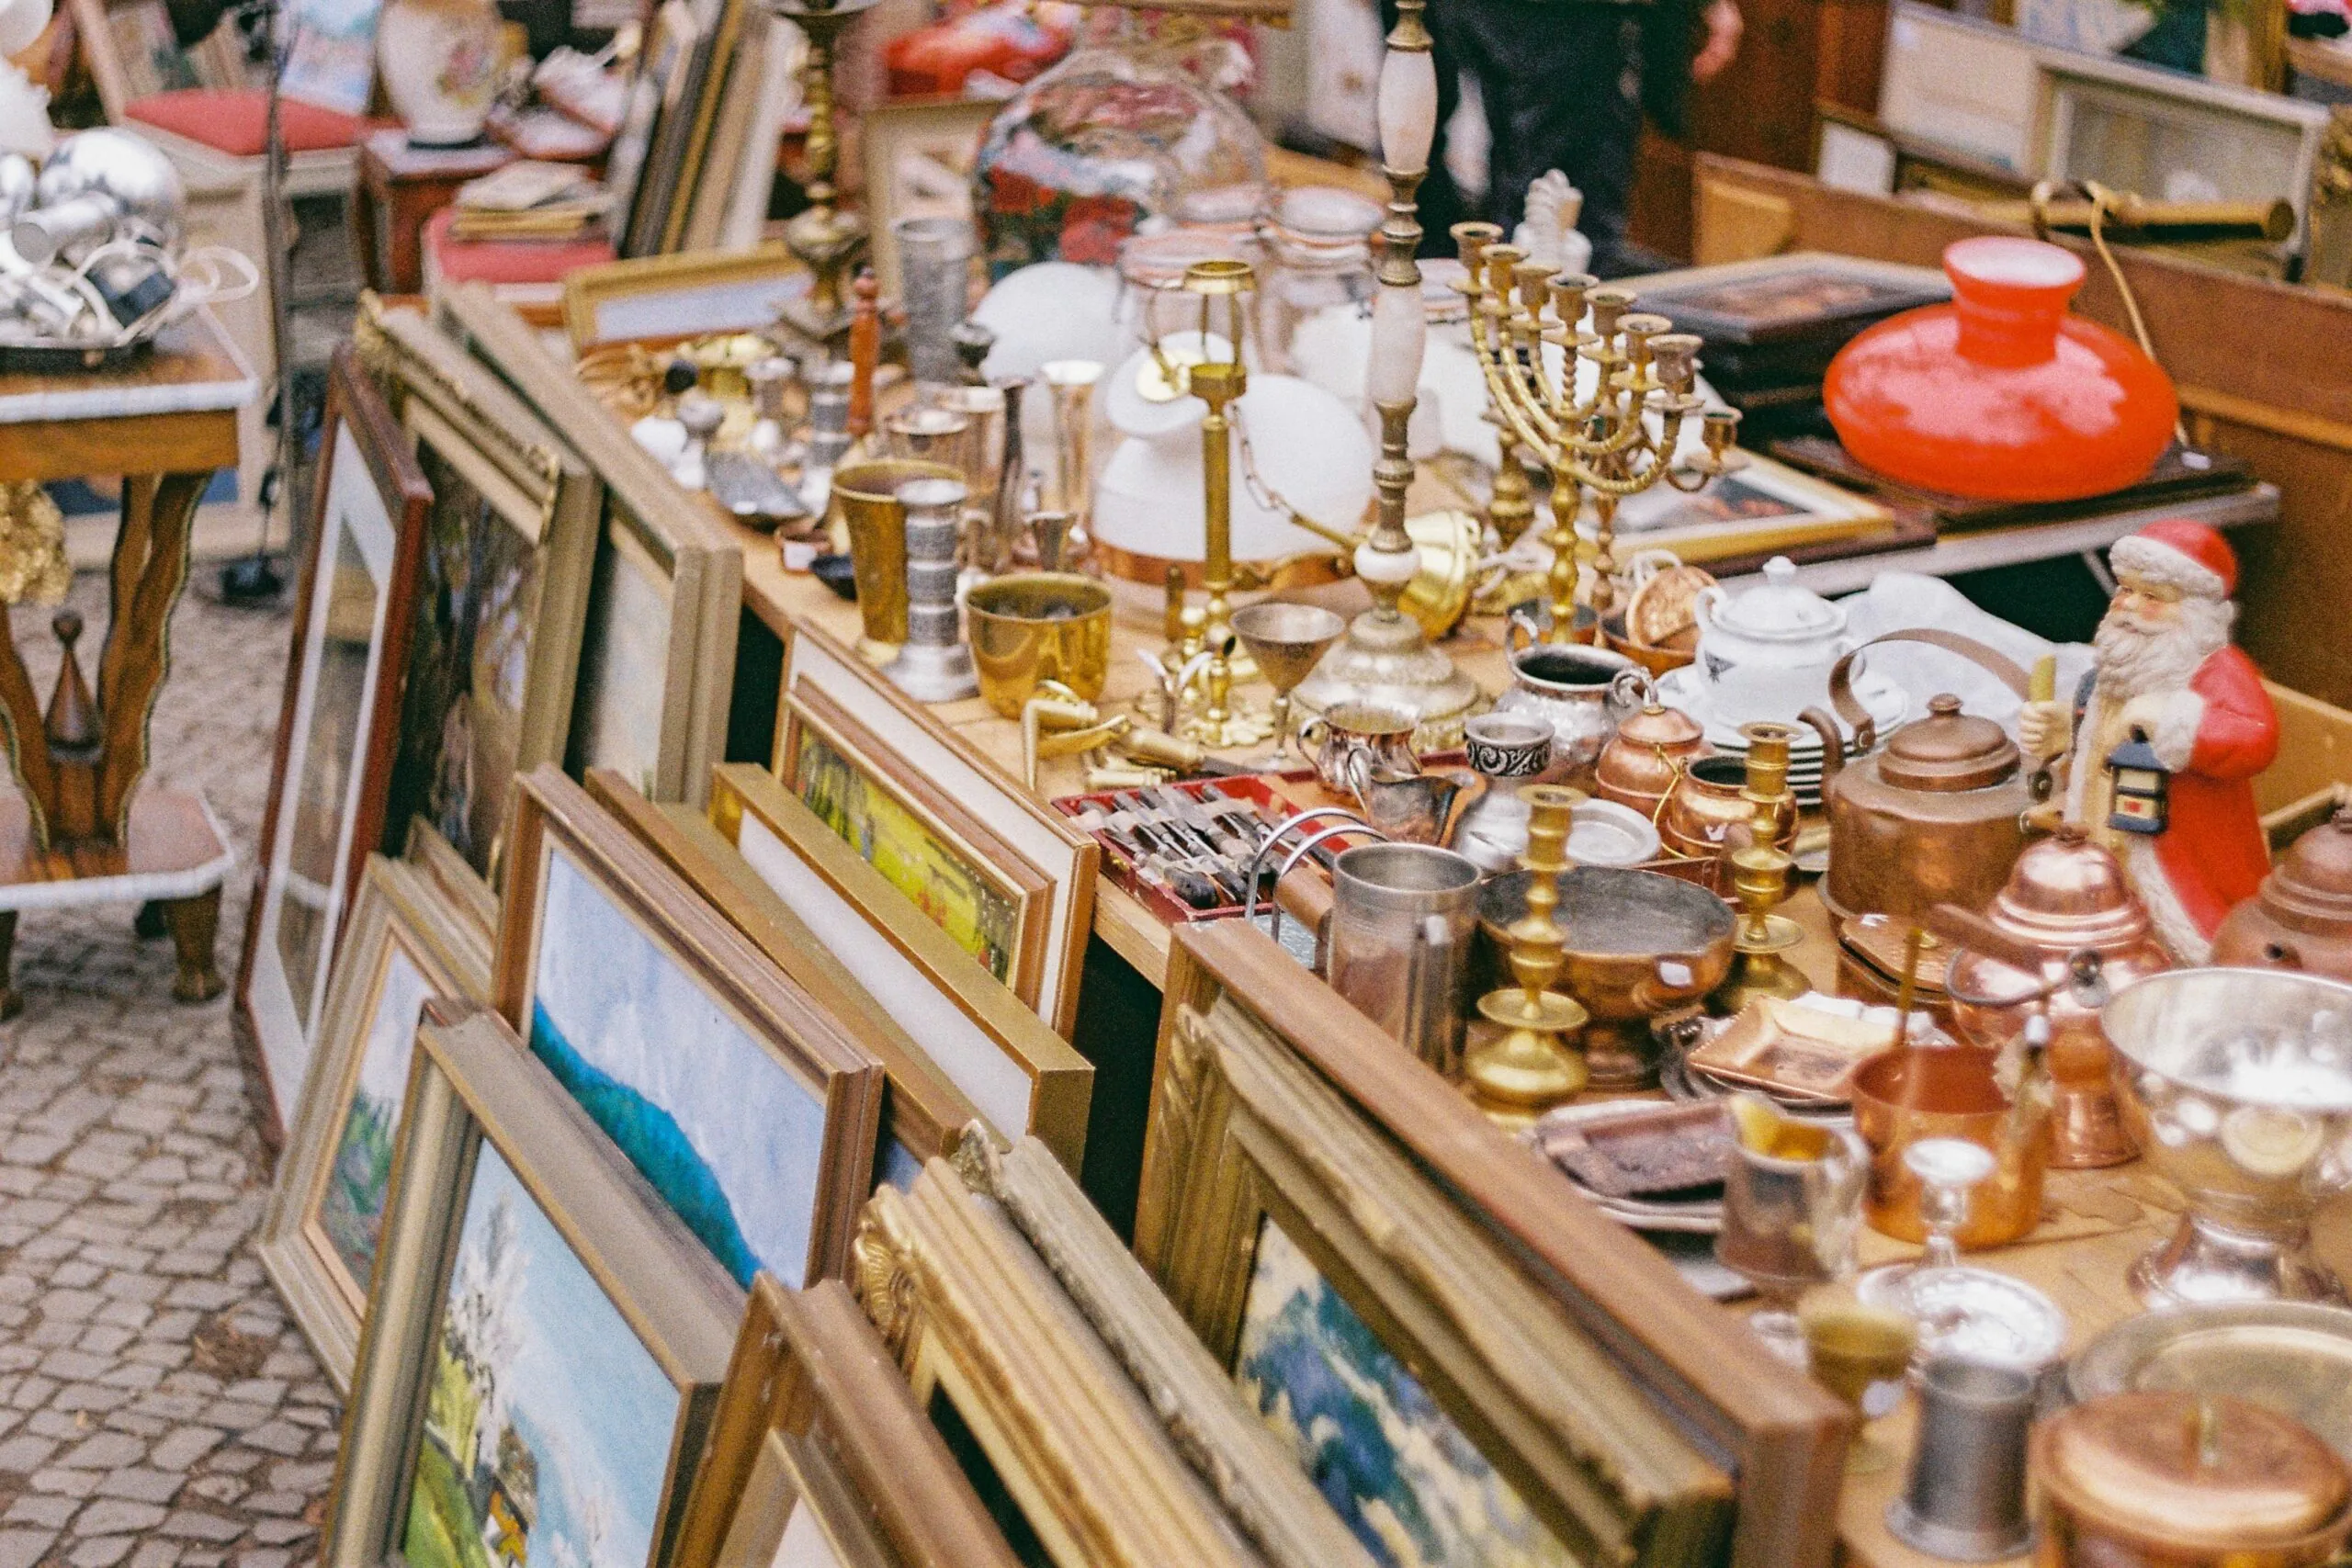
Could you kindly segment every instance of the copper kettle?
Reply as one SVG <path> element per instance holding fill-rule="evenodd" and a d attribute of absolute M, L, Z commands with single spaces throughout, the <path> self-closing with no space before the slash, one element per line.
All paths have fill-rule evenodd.
<path fill-rule="evenodd" d="M 2000 888 L 2026 841 L 2021 816 L 2033 802 L 2016 746 L 1993 720 L 1963 715 L 1958 697 L 1941 694 L 1930 700 L 1928 716 L 1897 728 L 1876 755 L 1867 755 L 1875 738 L 1873 722 L 1850 686 L 1856 650 L 1840 659 L 1829 676 L 1832 702 L 1855 738 L 1851 761 L 1838 720 L 1815 707 L 1801 716 L 1822 736 L 1824 795 L 1831 833 L 1829 867 L 1822 886 L 1822 900 L 1841 921 L 1874 912 L 1912 922 L 1939 902 L 1981 909 Z M 1997 651 L 1968 638 L 1933 629 L 1887 633 L 1864 648 L 1897 641 L 1924 643 L 1971 658 L 2026 696 L 2026 673 Z"/>
<path fill-rule="evenodd" d="M 1662 705 L 1654 684 L 1643 671 L 1628 671 L 1617 675 L 1611 694 L 1630 706 L 1634 699 L 1642 705 L 1624 717 L 1597 760 L 1595 792 L 1600 797 L 1627 807 L 1656 821 L 1668 796 L 1690 762 L 1713 754 L 1699 721 L 1681 710 Z"/>
<path fill-rule="evenodd" d="M 2074 1168 L 2118 1164 L 2137 1154 L 2121 1121 L 2112 1080 L 2112 1051 L 2100 1022 L 2099 1010 L 2111 991 L 2172 965 L 2115 857 L 2070 823 L 2020 853 L 2009 878 L 1980 917 L 1954 905 L 1939 906 L 1928 918 L 1936 933 L 1957 948 L 1948 971 L 1947 987 L 1956 1028 L 1972 1043 L 1996 1047 L 2047 1031 L 2047 1064 L 2054 1089 L 2052 1167 Z"/>
<path fill-rule="evenodd" d="M 2214 965 L 2292 968 L 2352 982 L 2352 805 L 2343 805 L 2328 821 L 2301 835 L 2267 874 L 2256 893 L 2231 910 L 2215 933 L 2210 962 Z"/>

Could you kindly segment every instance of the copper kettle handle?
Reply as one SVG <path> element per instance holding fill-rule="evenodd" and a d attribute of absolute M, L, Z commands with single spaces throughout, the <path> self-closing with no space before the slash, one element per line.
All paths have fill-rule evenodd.
<path fill-rule="evenodd" d="M 1830 696 L 1839 716 L 1854 730 L 1856 755 L 1871 750 L 1876 741 L 1875 723 L 1851 689 L 1851 662 L 1869 649 L 1884 644 L 1906 642 L 1937 647 L 1973 661 L 2007 685 L 2022 701 L 2030 698 L 2030 683 L 2027 672 L 1997 649 L 1959 634 L 1928 627 L 1885 633 L 1848 652 L 1834 665 L 1829 677 Z"/>

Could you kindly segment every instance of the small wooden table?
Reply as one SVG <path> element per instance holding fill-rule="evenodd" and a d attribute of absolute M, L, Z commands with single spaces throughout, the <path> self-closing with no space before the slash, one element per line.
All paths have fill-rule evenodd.
<path fill-rule="evenodd" d="M 378 291 L 412 294 L 422 290 L 424 272 L 423 229 L 427 219 L 454 201 L 459 186 L 514 162 L 518 154 L 496 141 L 458 149 L 413 148 L 404 130 L 395 129 L 374 132 L 361 144 L 352 210 L 352 232 L 365 277 Z"/>
<path fill-rule="evenodd" d="M 68 645 L 53 699 L 45 713 L 6 621 L 0 619 L 0 715 L 20 796 L 0 802 L 0 1019 L 22 1010 L 7 972 L 20 910 L 131 900 L 159 905 L 178 956 L 174 995 L 183 1001 L 206 1001 L 223 988 L 212 960 L 221 884 L 235 858 L 202 798 L 192 792 L 138 786 L 148 764 L 148 724 L 169 667 L 169 623 L 187 579 L 193 513 L 213 471 L 237 463 L 237 413 L 256 393 L 256 380 L 209 315 L 200 314 L 167 329 L 150 355 L 124 372 L 0 376 L 0 481 L 41 481 L 104 473 L 123 475 L 123 516 L 110 567 L 110 619 L 93 701 L 70 646 L 79 617 L 59 617 Z"/>

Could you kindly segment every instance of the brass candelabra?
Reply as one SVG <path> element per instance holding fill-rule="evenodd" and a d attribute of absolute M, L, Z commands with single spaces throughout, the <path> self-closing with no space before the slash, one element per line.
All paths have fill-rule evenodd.
<path fill-rule="evenodd" d="M 1514 443 L 1536 456 L 1552 475 L 1547 642 L 1597 641 L 1615 596 L 1615 514 L 1622 501 L 1664 483 L 1690 493 L 1736 467 L 1736 411 L 1707 409 L 1694 389 L 1701 339 L 1674 332 L 1666 317 L 1634 311 L 1634 295 L 1579 274 L 1554 274 L 1500 241 L 1499 226 L 1467 222 L 1453 228 L 1466 275 L 1457 285 L 1468 298 L 1470 332 L 1507 452 Z M 1594 536 L 1589 552 L 1580 547 L 1576 522 L 1588 495 L 1594 509 Z M 1687 458 L 1677 457 L 1684 429 L 1698 419 L 1704 449 Z M 1592 390 L 1577 395 L 1585 366 L 1591 367 Z M 1590 568 L 1590 586 L 1579 593 L 1585 566 Z M 1545 349 L 1561 351 L 1556 373 Z"/>
<path fill-rule="evenodd" d="M 809 43 L 802 73 L 803 93 L 809 117 L 806 145 L 808 206 L 786 228 L 786 245 L 810 271 L 812 281 L 808 294 L 784 307 L 783 324 L 818 348 L 830 351 L 846 337 L 852 318 L 844 284 L 865 248 L 866 228 L 862 216 L 839 209 L 834 181 L 839 153 L 831 74 L 839 34 L 879 0 L 769 0 L 775 15 L 798 26 Z"/>
<path fill-rule="evenodd" d="M 1490 1119 L 1507 1127 L 1525 1127 L 1548 1109 L 1580 1092 L 1589 1079 L 1587 1066 L 1573 1039 L 1590 1019 L 1587 1010 L 1572 998 L 1549 989 L 1565 967 L 1566 935 L 1555 919 L 1560 875 L 1570 867 L 1566 849 L 1575 807 L 1587 798 L 1581 791 L 1557 785 L 1530 784 L 1518 792 L 1531 808 L 1528 845 L 1521 864 L 1530 874 L 1523 915 L 1509 927 L 1510 967 L 1518 985 L 1487 993 L 1477 1003 L 1479 1014 L 1498 1031 L 1464 1053 L 1463 1084 L 1471 1099 Z"/>

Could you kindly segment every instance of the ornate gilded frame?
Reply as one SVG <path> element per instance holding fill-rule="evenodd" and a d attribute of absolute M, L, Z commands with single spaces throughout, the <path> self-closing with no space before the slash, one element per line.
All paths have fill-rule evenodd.
<path fill-rule="evenodd" d="M 690 1479 L 705 1447 L 743 1297 L 514 1035 L 490 1012 L 432 1005 L 417 1040 L 374 1297 L 358 1349 L 319 1561 L 330 1568 L 377 1568 L 398 1560 L 429 1389 L 428 1370 L 478 1151 L 492 1145 L 681 1394 L 648 1568 L 668 1568 Z"/>
<path fill-rule="evenodd" d="M 261 1261 L 339 1392 L 348 1393 L 371 1280 L 352 1277 L 318 1216 L 357 1089 L 362 1059 L 397 948 L 424 980 L 426 995 L 487 1005 L 491 959 L 487 931 L 475 929 L 439 885 L 413 867 L 378 855 L 368 861 L 340 946 L 315 1053 L 263 1221 L 257 1249 Z"/>
<path fill-rule="evenodd" d="M 1341 1290 L 1384 1337 L 1393 1333 L 1487 1390 L 1480 1402 L 1544 1431 L 1559 1370 L 1578 1364 L 1577 1401 L 1625 1402 L 1626 1416 L 1596 1452 L 1657 1457 L 1680 1447 L 1713 1478 L 1659 1517 L 1714 1518 L 1713 1546 L 1684 1560 L 1812 1568 L 1830 1562 L 1850 1416 L 1795 1370 L 1755 1353 L 1753 1337 L 1736 1316 L 1690 1289 L 1662 1257 L 1592 1209 L 1549 1163 L 1530 1156 L 1440 1077 L 1312 980 L 1261 931 L 1219 921 L 1179 931 L 1170 953 L 1134 1249 L 1216 1355 L 1230 1356 L 1251 1261 L 1248 1229 L 1271 1207 L 1298 1216 L 1340 1262 L 1364 1283 Z M 1498 1328 L 1536 1333 L 1539 1338 L 1480 1367 Z M 1643 1510 L 1606 1509 L 1631 1524 Z"/>
<path fill-rule="evenodd" d="M 854 1281 L 862 1303 L 935 1426 L 951 1421 L 966 1430 L 1019 1519 L 1056 1568 L 1238 1568 L 1261 1562 L 1166 1434 L 1160 1419 L 1005 1218 L 971 1192 L 946 1162 L 933 1161 L 907 1192 L 887 1187 L 875 1193 L 859 1225 Z"/>
<path fill-rule="evenodd" d="M 764 1274 L 754 1281 L 704 1461 L 688 1503 L 674 1568 L 768 1568 L 791 1512 L 803 1503 L 814 1509 L 828 1543 L 846 1568 L 1016 1568 L 1017 1560 L 846 1287 L 831 1280 L 793 1293 Z"/>
<path fill-rule="evenodd" d="M 939 720 L 824 633 L 806 625 L 797 627 L 785 657 L 774 772 L 790 792 L 799 794 L 798 770 L 806 739 L 815 734 L 843 752 L 854 770 L 935 835 L 958 846 L 1023 899 L 1020 945 L 1011 985 L 1057 1032 L 1068 1039 L 1075 1019 L 1080 977 L 1091 925 L 1099 846 Z"/>

